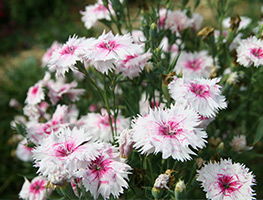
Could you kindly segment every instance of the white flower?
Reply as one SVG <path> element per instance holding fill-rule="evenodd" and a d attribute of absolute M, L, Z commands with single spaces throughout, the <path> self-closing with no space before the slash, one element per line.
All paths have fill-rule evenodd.
<path fill-rule="evenodd" d="M 74 35 L 73 37 L 69 37 L 68 41 L 60 48 L 56 49 L 52 54 L 51 58 L 48 64 L 49 70 L 52 71 L 56 71 L 56 76 L 64 76 L 65 72 L 68 72 L 70 68 L 73 71 L 77 71 L 77 68 L 73 65 L 75 65 L 77 61 L 82 61 L 82 57 L 80 56 L 80 52 L 82 52 L 83 44 L 85 40 L 85 38 L 78 38 Z"/>
<path fill-rule="evenodd" d="M 115 36 L 110 32 L 106 34 L 105 35 L 105 30 L 102 35 L 96 40 L 90 42 L 91 48 L 87 49 L 84 56 L 87 59 L 93 64 L 96 69 L 102 73 L 108 73 L 108 71 L 113 71 L 114 67 L 118 61 L 126 59 L 126 56 L 131 55 L 133 55 L 140 51 L 141 47 L 140 45 L 136 44 L 133 43 L 133 40 L 130 34 L 121 35 L 117 35 Z"/>
<path fill-rule="evenodd" d="M 112 194 L 114 198 L 120 197 L 118 196 L 123 193 L 124 189 L 122 188 L 128 188 L 128 184 L 126 181 L 130 172 L 131 168 L 130 166 L 124 163 L 119 161 L 119 154 L 116 148 L 108 144 L 105 144 L 103 149 L 100 154 L 97 158 L 91 161 L 91 164 L 86 164 L 87 168 L 82 168 L 78 171 L 77 171 L 75 175 L 77 178 L 81 178 L 83 184 L 87 191 L 91 191 L 90 192 L 96 200 L 100 195 L 105 199 L 109 199 L 111 194 Z"/>
<path fill-rule="evenodd" d="M 182 72 L 183 76 L 189 78 L 194 78 L 199 77 L 208 78 L 210 77 L 210 73 L 213 65 L 213 57 L 209 56 L 207 51 L 204 50 L 199 52 L 188 53 L 183 51 L 180 55 L 174 69 L 176 72 L 178 74 Z"/>
<path fill-rule="evenodd" d="M 20 141 L 17 147 L 16 152 L 16 156 L 21 160 L 25 162 L 31 161 L 33 160 L 32 155 L 33 155 L 32 151 L 33 149 L 32 147 L 28 147 L 27 145 L 28 143 L 26 138 L 25 138 L 21 141 Z"/>
<path fill-rule="evenodd" d="M 182 106 L 177 105 L 173 105 L 170 109 L 162 110 L 160 109 L 150 110 L 150 114 L 145 116 L 138 116 L 138 118 L 134 119 L 132 125 L 133 134 L 134 148 L 138 149 L 143 154 L 155 153 L 156 154 L 160 152 L 162 153 L 162 158 L 166 159 L 171 156 L 175 159 L 181 161 L 190 160 L 191 158 L 190 154 L 195 155 L 195 153 L 191 150 L 190 146 L 196 150 L 205 146 L 205 139 L 207 136 L 206 132 L 198 128 L 194 128 L 198 125 L 198 115 L 194 111 L 190 109 L 186 109 Z"/>
<path fill-rule="evenodd" d="M 129 127 L 129 120 L 124 118 L 124 117 L 119 114 L 116 120 L 116 125 L 115 124 L 113 114 L 111 114 L 110 118 L 109 117 L 108 113 L 105 109 L 101 109 L 101 114 L 97 113 L 90 113 L 86 116 L 82 117 L 81 121 L 82 120 L 84 124 L 83 127 L 87 130 L 89 130 L 91 135 L 93 136 L 93 140 L 97 140 L 105 142 L 113 142 L 113 138 L 114 139 L 112 135 L 111 124 L 112 122 L 112 128 L 114 129 L 115 135 L 113 136 L 117 136 L 121 133 L 120 132 Z M 115 131 L 115 127 L 116 127 L 117 133 Z M 111 123 L 110 120 L 111 117 Z"/>
<path fill-rule="evenodd" d="M 33 157 L 35 161 L 37 167 L 39 167 L 38 172 L 40 172 L 43 176 L 47 176 L 50 181 L 54 177 L 58 176 L 53 174 L 61 171 L 65 174 L 63 171 L 65 170 L 69 172 L 67 174 L 71 174 L 78 170 L 82 166 L 82 162 L 89 162 L 95 159 L 99 154 L 99 150 L 101 149 L 101 145 L 90 141 L 91 137 L 88 132 L 85 132 L 84 129 L 80 129 L 74 128 L 71 131 L 69 128 L 60 129 L 58 133 L 52 133 L 49 137 L 44 139 L 41 143 L 33 152 Z M 69 177 L 71 175 L 66 175 Z"/>
<path fill-rule="evenodd" d="M 241 16 L 240 19 L 241 19 L 238 29 L 238 31 L 244 29 L 250 24 L 252 20 L 250 18 L 243 16 Z M 229 22 L 231 22 L 231 18 L 230 17 L 226 17 L 228 18 L 225 18 L 222 22 L 223 27 L 226 28 L 230 28 L 231 23 Z"/>
<path fill-rule="evenodd" d="M 31 184 L 25 177 L 25 181 L 19 194 L 19 197 L 25 200 L 43 200 L 47 199 L 47 194 L 49 194 L 53 191 L 49 189 L 46 189 L 47 182 L 49 182 L 43 177 L 35 177 L 31 182 Z"/>
<path fill-rule="evenodd" d="M 263 65 L 263 41 L 259 39 L 258 39 L 254 36 L 252 36 L 248 38 L 241 41 L 239 46 L 237 49 L 237 62 L 242 65 L 246 67 L 251 67 L 249 66 L 253 65 L 256 67 Z"/>
<path fill-rule="evenodd" d="M 226 160 L 221 158 L 220 163 L 214 162 L 210 162 L 206 165 L 200 170 L 197 170 L 198 173 L 197 180 L 198 181 L 202 182 L 202 186 L 206 194 L 206 198 L 213 200 L 241 200 L 256 199 L 252 196 L 256 195 L 251 187 L 251 186 L 255 184 L 255 180 L 254 177 L 247 167 L 246 169 L 245 166 L 238 163 L 233 164 L 231 159 Z"/>
<path fill-rule="evenodd" d="M 39 82 L 34 85 L 35 86 L 30 87 L 27 93 L 27 97 L 25 101 L 26 103 L 31 105 L 35 105 L 39 103 L 43 100 L 44 100 L 45 97 L 42 84 L 43 83 Z"/>
<path fill-rule="evenodd" d="M 221 86 L 217 84 L 220 80 L 219 78 L 210 79 L 198 78 L 190 80 L 183 78 L 175 78 L 168 86 L 171 96 L 177 103 L 181 103 L 189 106 L 201 115 L 205 117 L 211 117 L 215 116 L 219 109 L 223 109 L 227 107 L 227 105 L 225 101 L 225 97 L 221 95 Z"/>
<path fill-rule="evenodd" d="M 182 192 L 186 189 L 186 186 L 183 180 L 180 179 L 176 184 L 175 189 L 179 192 L 181 193 Z"/>
<path fill-rule="evenodd" d="M 42 58 L 42 66 L 47 66 L 51 58 L 53 52 L 57 49 L 62 47 L 62 44 L 57 42 L 58 41 L 54 41 L 51 46 L 45 53 Z"/>
<path fill-rule="evenodd" d="M 250 150 L 254 147 L 251 147 L 247 146 L 247 143 L 245 135 L 242 135 L 238 136 L 234 136 L 231 142 L 230 141 L 230 146 L 232 147 L 234 151 L 238 152 L 247 151 L 245 150 Z"/>

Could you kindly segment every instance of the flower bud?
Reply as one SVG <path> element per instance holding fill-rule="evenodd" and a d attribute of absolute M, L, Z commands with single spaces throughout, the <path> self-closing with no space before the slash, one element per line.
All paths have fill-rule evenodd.
<path fill-rule="evenodd" d="M 247 145 L 246 139 L 245 135 L 240 135 L 242 136 L 234 136 L 234 137 L 230 143 L 230 145 L 233 149 L 234 151 L 239 152 L 239 153 L 243 151 L 250 150 L 253 148 L 248 146 Z"/>
<path fill-rule="evenodd" d="M 132 151 L 133 150 L 133 146 L 134 142 L 132 140 L 132 130 L 130 130 L 126 129 L 122 131 L 120 135 L 119 142 L 119 148 L 121 156 L 121 157 L 125 159 L 128 158 L 128 157 Z"/>
<path fill-rule="evenodd" d="M 186 186 L 183 180 L 179 179 L 180 180 L 176 183 L 175 190 L 181 193 L 186 189 Z"/>

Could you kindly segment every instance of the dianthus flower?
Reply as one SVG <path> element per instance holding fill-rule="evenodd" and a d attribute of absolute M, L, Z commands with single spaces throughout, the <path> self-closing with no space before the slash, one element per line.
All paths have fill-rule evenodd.
<path fill-rule="evenodd" d="M 207 51 L 204 51 L 189 53 L 183 51 L 180 55 L 177 62 L 174 70 L 175 70 L 177 74 L 181 73 L 182 71 L 183 76 L 189 78 L 194 78 L 198 77 L 209 78 L 212 66 L 213 66 L 213 58 L 210 56 L 209 56 Z"/>
<path fill-rule="evenodd" d="M 83 121 L 84 125 L 83 127 L 88 130 L 89 130 L 94 140 L 97 140 L 107 142 L 113 142 L 110 119 L 108 113 L 105 109 L 101 109 L 101 114 L 97 113 L 90 113 L 86 116 L 84 116 L 81 120 Z M 119 135 L 121 131 L 128 127 L 129 125 L 128 119 L 126 119 L 122 116 L 119 114 L 116 120 L 116 124 L 114 121 L 114 118 L 112 114 L 110 115 L 113 129 L 115 130 L 115 124 L 116 126 L 117 134 Z"/>
<path fill-rule="evenodd" d="M 96 4 L 87 6 L 85 7 L 85 11 L 80 11 L 80 12 L 82 16 L 81 20 L 83 21 L 86 28 L 89 29 L 96 25 L 97 22 L 102 19 L 110 20 L 110 13 L 107 8 L 107 7 L 104 6 L 103 2 L 99 0 Z M 112 8 L 111 4 L 108 4 L 108 7 L 112 14 L 114 12 Z"/>
<path fill-rule="evenodd" d="M 125 59 L 117 63 L 115 72 L 118 73 L 122 72 L 122 73 L 124 77 L 128 77 L 131 79 L 140 75 L 138 74 L 143 70 L 146 63 L 151 57 L 152 54 L 151 54 L 149 50 L 148 52 L 141 54 L 139 54 L 127 55 Z"/>
<path fill-rule="evenodd" d="M 28 143 L 26 138 L 25 138 L 21 141 L 20 141 L 17 147 L 16 152 L 16 156 L 21 160 L 25 162 L 31 161 L 33 160 L 32 155 L 33 155 L 32 151 L 33 149 L 32 147 L 28 147 L 27 145 Z"/>
<path fill-rule="evenodd" d="M 44 176 L 48 176 L 49 179 L 53 177 L 55 172 L 60 171 L 68 171 L 69 173 L 73 173 L 81 167 L 81 162 L 89 162 L 95 159 L 99 154 L 99 150 L 101 149 L 101 145 L 97 143 L 90 142 L 91 136 L 88 132 L 86 132 L 82 129 L 73 128 L 72 130 L 68 128 L 62 128 L 56 133 L 53 132 L 49 137 L 44 139 L 41 143 L 33 152 L 33 157 L 35 161 L 36 165 L 35 166 L 39 167 L 38 172 Z"/>
<path fill-rule="evenodd" d="M 135 143 L 133 147 L 138 149 L 144 154 L 154 153 L 156 154 L 160 152 L 162 153 L 162 158 L 166 159 L 171 156 L 175 159 L 181 161 L 190 160 L 191 158 L 190 154 L 195 155 L 195 153 L 191 150 L 190 146 L 194 149 L 203 148 L 205 145 L 205 139 L 207 136 L 206 132 L 196 127 L 199 123 L 198 122 L 198 114 L 191 109 L 185 109 L 184 106 L 174 105 L 169 109 L 163 110 L 159 109 L 151 110 L 149 114 L 144 116 L 140 116 L 133 120 L 132 127 L 133 134 L 132 138 Z"/>
<path fill-rule="evenodd" d="M 43 85 L 41 81 L 37 83 L 34 86 L 30 87 L 27 93 L 27 97 L 25 101 L 28 104 L 34 105 L 40 103 L 43 99 L 44 101 L 45 95 L 43 89 Z"/>
<path fill-rule="evenodd" d="M 220 80 L 219 78 L 210 79 L 198 78 L 191 80 L 183 78 L 179 78 L 175 77 L 174 79 L 168 86 L 171 96 L 177 103 L 181 103 L 191 107 L 195 111 L 204 117 L 211 117 L 215 116 L 219 109 L 223 109 L 227 107 L 225 100 L 225 96 L 221 95 L 221 86 L 217 84 Z"/>
<path fill-rule="evenodd" d="M 238 163 L 233 164 L 231 159 L 221 159 L 220 163 L 216 162 L 210 162 L 206 165 L 200 170 L 197 170 L 198 173 L 197 180 L 198 181 L 202 182 L 202 186 L 206 194 L 206 199 L 217 200 L 241 200 L 256 199 L 253 197 L 255 194 L 251 186 L 255 184 L 255 179 L 251 172 L 245 166 Z"/>
<path fill-rule="evenodd" d="M 77 71 L 77 68 L 73 65 L 75 65 L 77 61 L 82 61 L 82 57 L 78 54 L 83 51 L 82 50 L 83 43 L 85 40 L 85 38 L 78 38 L 74 35 L 73 37 L 69 37 L 68 41 L 60 48 L 57 49 L 53 52 L 49 63 L 48 66 L 51 71 L 56 71 L 56 76 L 64 76 L 65 72 L 68 72 L 70 68 L 73 71 Z"/>
<path fill-rule="evenodd" d="M 57 42 L 58 41 L 54 41 L 51 46 L 45 53 L 42 58 L 42 66 L 47 66 L 51 58 L 53 52 L 57 49 L 62 47 L 62 44 Z"/>
<path fill-rule="evenodd" d="M 237 49 L 237 62 L 242 65 L 246 67 L 251 67 L 249 66 L 253 65 L 256 67 L 263 65 L 263 41 L 259 39 L 258 39 L 254 36 L 252 36 L 248 38 L 241 41 L 239 46 Z"/>
<path fill-rule="evenodd" d="M 44 177 L 38 176 L 40 177 L 35 177 L 31 182 L 31 184 L 25 177 L 25 181 L 19 194 L 19 197 L 25 200 L 43 200 L 47 199 L 47 194 L 49 194 L 53 191 L 49 189 L 46 189 L 46 186 L 48 182 Z"/>
<path fill-rule="evenodd" d="M 110 32 L 106 34 L 103 31 L 103 34 L 96 40 L 95 40 L 89 44 L 93 47 L 86 50 L 84 57 L 89 60 L 90 63 L 93 64 L 96 69 L 102 73 L 108 73 L 108 71 L 112 71 L 115 67 L 116 63 L 121 60 L 125 60 L 127 55 L 133 55 L 140 51 L 141 46 L 137 44 L 133 43 L 133 40 L 130 34 L 121 35 L 117 35 L 115 36 Z"/>
<path fill-rule="evenodd" d="M 119 161 L 120 157 L 118 152 L 116 148 L 108 144 L 105 144 L 99 155 L 96 158 L 86 165 L 86 168 L 82 168 L 77 172 L 75 176 L 81 179 L 83 184 L 87 191 L 89 191 L 96 200 L 100 195 L 105 199 L 109 199 L 111 194 L 112 194 L 114 198 L 120 197 L 118 196 L 123 193 L 124 189 L 122 188 L 128 188 L 128 184 L 126 181 L 130 172 L 131 168 L 130 166 L 124 163 Z"/>

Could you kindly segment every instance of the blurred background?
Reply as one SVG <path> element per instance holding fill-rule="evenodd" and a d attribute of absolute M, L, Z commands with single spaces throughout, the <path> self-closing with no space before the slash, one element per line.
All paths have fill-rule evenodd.
<path fill-rule="evenodd" d="M 14 153 L 17 145 L 15 135 L 15 131 L 10 128 L 10 123 L 14 118 L 14 116 L 22 113 L 22 109 L 28 88 L 38 81 L 39 79 L 43 77 L 44 71 L 41 65 L 41 59 L 47 48 L 56 40 L 63 43 L 67 40 L 69 36 L 74 34 L 87 37 L 100 34 L 104 27 L 96 27 L 90 30 L 85 29 L 84 25 L 81 20 L 80 10 L 84 10 L 86 6 L 95 2 L 90 0 L 0 0 L 0 149 L 1 153 L 0 178 L 0 199 L 17 199 L 19 192 L 24 181 L 23 174 L 33 174 L 36 172 L 31 163 L 25 163 L 17 159 Z M 232 15 L 244 15 L 259 20 L 262 14 L 261 13 L 262 0 L 232 0 L 235 5 L 232 9 Z M 203 27 L 207 25 L 218 27 L 213 6 L 214 0 L 201 0 L 198 9 L 195 11 L 199 13 L 204 17 Z M 130 8 L 136 12 L 138 8 L 136 7 L 138 0 L 129 0 Z M 11 99 L 16 99 L 19 104 L 15 107 L 10 107 L 9 103 Z M 190 4 L 194 5 L 195 0 L 190 0 Z M 154 3 L 154 1 L 144 0 L 147 2 Z M 178 4 L 182 1 L 178 0 Z"/>

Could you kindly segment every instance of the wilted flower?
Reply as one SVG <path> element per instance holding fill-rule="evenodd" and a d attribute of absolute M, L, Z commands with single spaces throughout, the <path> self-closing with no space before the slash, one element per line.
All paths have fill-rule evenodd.
<path fill-rule="evenodd" d="M 48 189 L 46 189 L 46 186 L 48 182 L 44 177 L 42 177 L 38 176 L 40 177 L 35 177 L 31 182 L 31 184 L 25 177 L 25 181 L 19 194 L 19 197 L 25 200 L 43 200 L 47 199 L 47 194 L 50 194 L 52 190 Z"/>
<path fill-rule="evenodd" d="M 119 149 L 121 157 L 122 158 L 126 159 L 129 156 L 133 149 L 133 146 L 134 142 L 132 140 L 132 130 L 131 130 L 126 129 L 122 131 L 119 138 Z"/>
<path fill-rule="evenodd" d="M 163 110 L 159 109 L 151 110 L 149 114 L 144 116 L 138 116 L 138 118 L 134 119 L 132 125 L 133 132 L 134 148 L 136 148 L 144 154 L 154 153 L 156 154 L 160 152 L 162 153 L 162 158 L 166 159 L 171 156 L 175 159 L 181 161 L 190 160 L 191 158 L 190 154 L 195 155 L 195 153 L 191 150 L 190 146 L 194 149 L 203 148 L 205 145 L 206 132 L 199 129 L 195 127 L 198 125 L 198 115 L 194 111 L 190 109 L 186 109 L 182 106 L 177 105 L 173 105 L 170 109 Z"/>
<path fill-rule="evenodd" d="M 254 36 L 252 36 L 248 38 L 241 41 L 239 46 L 237 49 L 237 62 L 242 65 L 246 67 L 251 67 L 249 66 L 253 65 L 256 67 L 263 65 L 263 41 L 258 39 Z"/>
<path fill-rule="evenodd" d="M 246 136 L 245 135 L 242 135 L 238 136 L 234 136 L 231 142 L 230 141 L 230 146 L 232 147 L 234 151 L 238 152 L 247 151 L 245 150 L 250 150 L 254 147 L 251 147 L 247 146 Z"/>
<path fill-rule="evenodd" d="M 197 170 L 198 173 L 197 180 L 198 181 L 202 182 L 202 186 L 206 194 L 206 199 L 217 200 L 221 200 L 226 199 L 232 200 L 240 199 L 238 200 L 256 199 L 253 197 L 255 194 L 251 186 L 255 184 L 255 180 L 254 177 L 247 167 L 246 169 L 245 166 L 238 163 L 233 164 L 231 159 L 225 160 L 227 159 L 221 159 L 220 163 L 214 162 L 210 162 L 206 165 L 200 170 Z"/>
<path fill-rule="evenodd" d="M 225 98 L 221 93 L 221 86 L 217 83 L 221 80 L 218 78 L 211 79 L 198 78 L 191 80 L 183 78 L 175 78 L 168 86 L 171 96 L 176 102 L 184 104 L 187 106 L 189 106 L 201 115 L 205 117 L 211 117 L 215 116 L 219 109 L 223 109 L 227 107 L 226 103 Z"/>

